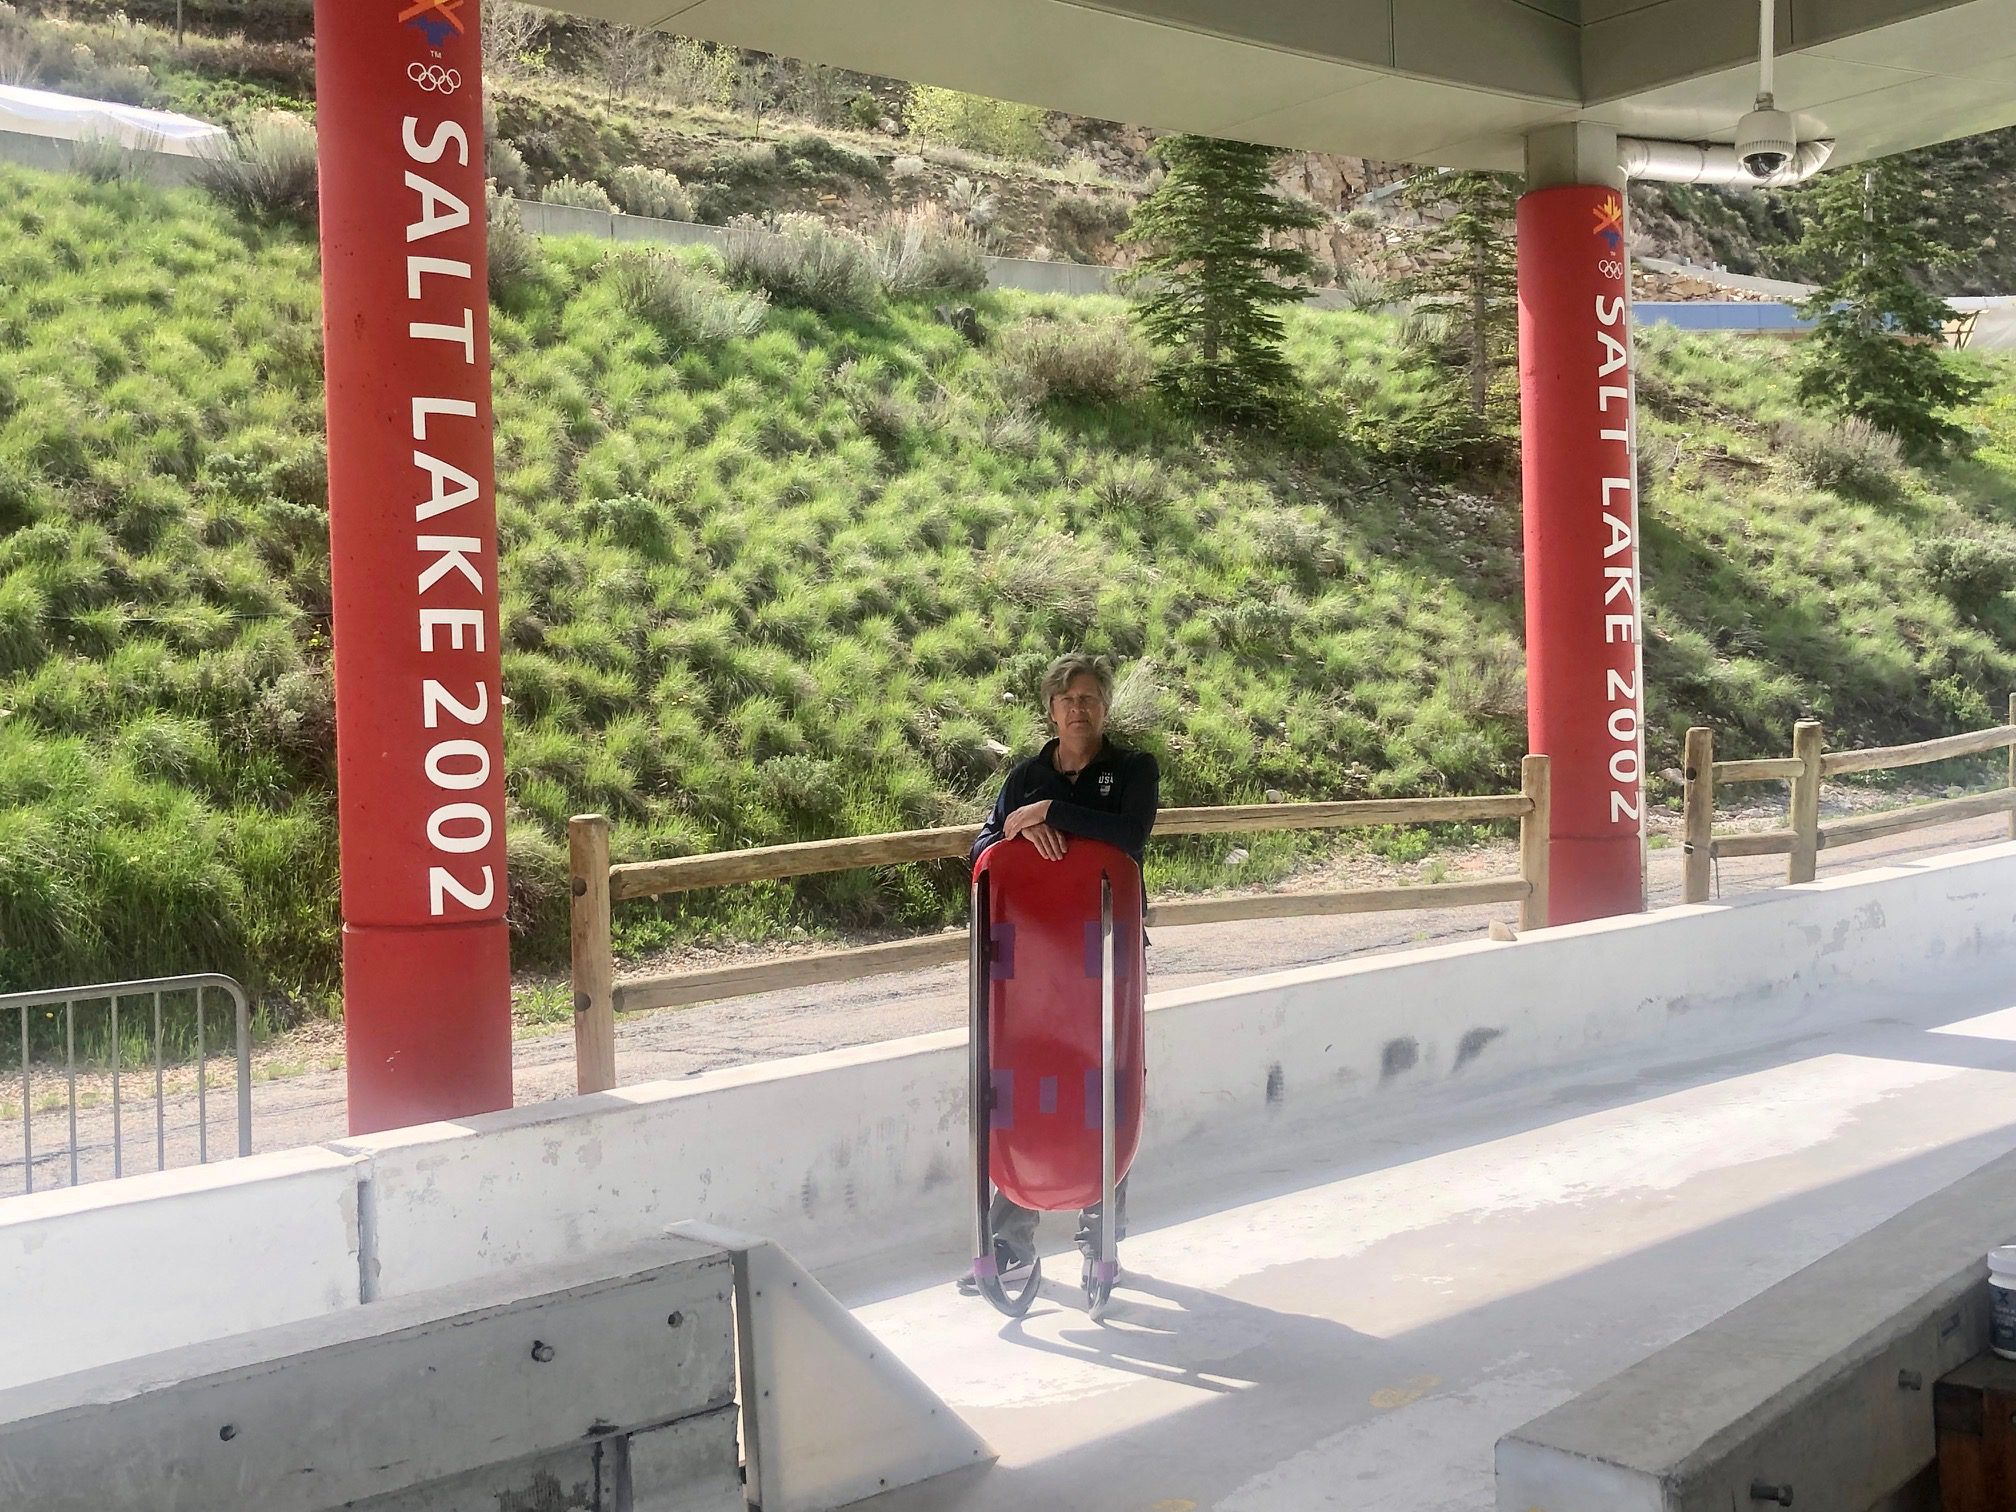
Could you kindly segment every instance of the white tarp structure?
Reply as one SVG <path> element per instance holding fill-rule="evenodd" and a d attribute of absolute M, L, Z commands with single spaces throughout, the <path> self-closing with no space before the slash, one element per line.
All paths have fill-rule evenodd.
<path fill-rule="evenodd" d="M 186 115 L 88 99 L 16 86 L 0 85 L 0 131 L 67 140 L 106 140 L 128 147 L 192 156 L 215 150 L 225 144 L 226 134 L 220 127 Z"/>
<path fill-rule="evenodd" d="M 2016 350 L 2016 305 L 1999 305 L 1982 308 L 1974 319 L 1966 344 L 1967 348 L 1982 350 Z"/>

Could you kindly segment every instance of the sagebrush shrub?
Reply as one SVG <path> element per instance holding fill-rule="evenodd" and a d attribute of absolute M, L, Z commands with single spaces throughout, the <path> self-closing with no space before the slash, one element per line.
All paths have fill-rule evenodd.
<path fill-rule="evenodd" d="M 900 299 L 928 295 L 977 293 L 988 285 L 987 265 L 980 243 L 967 227 L 933 204 L 902 215 L 887 217 L 871 236 L 877 276 L 886 294 Z"/>
<path fill-rule="evenodd" d="M 916 409 L 897 389 L 885 365 L 877 359 L 844 362 L 834 375 L 834 386 L 864 432 L 886 449 L 899 448 L 908 440 L 916 424 Z"/>
<path fill-rule="evenodd" d="M 809 215 L 788 214 L 768 223 L 744 216 L 731 223 L 726 258 L 730 280 L 743 287 L 765 291 L 773 300 L 831 313 L 868 313 L 876 304 L 880 290 L 872 253 L 865 239 Z"/>
<path fill-rule="evenodd" d="M 980 435 L 986 446 L 1007 455 L 1028 459 L 1035 457 L 1041 451 L 1042 433 L 1039 419 L 1025 407 L 1015 405 L 1000 413 L 989 415 L 982 423 Z"/>
<path fill-rule="evenodd" d="M 628 165 L 618 170 L 611 179 L 610 189 L 612 197 L 624 212 L 634 215 L 690 222 L 694 212 L 692 195 L 677 176 L 667 171 L 646 165 Z"/>
<path fill-rule="evenodd" d="M 224 203 L 256 217 L 313 218 L 318 204 L 316 139 L 313 126 L 299 117 L 281 111 L 255 116 L 233 132 L 228 145 L 219 147 L 197 161 L 195 180 Z"/>
<path fill-rule="evenodd" d="M 1918 562 L 1931 585 L 1961 608 L 1977 612 L 1987 609 L 2016 588 L 2016 537 L 2004 531 L 1985 531 L 1937 536 L 1923 541 L 1917 548 Z"/>
<path fill-rule="evenodd" d="M 1115 196 L 1089 193 L 1076 193 L 1058 198 L 1051 207 L 1052 218 L 1057 224 L 1083 236 L 1114 235 L 1126 228 L 1131 217 L 1131 206 L 1125 200 Z"/>
<path fill-rule="evenodd" d="M 508 192 L 501 192 L 495 184 L 486 185 L 486 199 L 489 291 L 496 298 L 531 275 L 539 264 L 540 256 L 536 238 L 525 229 L 515 198 Z"/>
<path fill-rule="evenodd" d="M 1151 662 L 1137 659 L 1126 664 L 1116 680 L 1107 715 L 1107 727 L 1125 740 L 1136 740 L 1157 728 L 1168 716 L 1173 706 L 1171 694 L 1157 681 L 1156 670 Z"/>
<path fill-rule="evenodd" d="M 970 175 L 981 171 L 990 165 L 981 156 L 964 148 L 942 144 L 927 144 L 920 150 L 924 161 Z"/>
<path fill-rule="evenodd" d="M 1114 196 L 1081 192 L 1057 198 L 1050 207 L 1049 224 L 1059 251 L 1072 260 L 1091 262 L 1103 261 L 1110 243 L 1128 229 L 1132 212 L 1129 202 Z"/>
<path fill-rule="evenodd" d="M 961 174 L 946 191 L 946 203 L 949 209 L 977 232 L 983 232 L 992 225 L 999 213 L 999 200 L 997 195 L 984 184 Z"/>
<path fill-rule="evenodd" d="M 766 796 L 771 802 L 788 813 L 801 828 L 831 829 L 836 826 L 847 794 L 833 762 L 801 754 L 790 754 L 772 758 L 758 766 Z"/>
<path fill-rule="evenodd" d="M 571 176 L 552 181 L 539 192 L 539 199 L 546 203 L 578 208 L 614 212 L 617 207 L 607 191 L 598 183 L 576 179 Z"/>
<path fill-rule="evenodd" d="M 1678 439 L 1641 429 L 1636 454 L 1636 482 L 1641 505 L 1659 499 L 1660 491 L 1679 465 L 1684 453 Z"/>
<path fill-rule="evenodd" d="M 1459 712 L 1474 721 L 1519 721 L 1527 711 L 1526 665 L 1518 644 L 1506 641 L 1480 645 L 1471 654 L 1453 659 L 1445 676 L 1449 699 Z"/>
<path fill-rule="evenodd" d="M 1793 418 L 1779 424 L 1776 434 L 1777 445 L 1798 475 L 1812 485 L 1878 503 L 1894 497 L 1901 489 L 1903 473 L 1902 449 L 1898 437 L 1853 414 L 1833 423 Z"/>
<path fill-rule="evenodd" d="M 1048 612 L 1071 624 L 1082 625 L 1092 617 L 1102 582 L 1102 569 L 1095 549 L 1071 537 L 1037 533 L 988 558 L 984 569 L 995 591 L 1009 602 L 1033 610 Z"/>
<path fill-rule="evenodd" d="M 1002 332 L 995 342 L 1002 384 L 1010 400 L 1034 407 L 1053 400 L 1095 404 L 1123 403 L 1139 397 L 1155 375 L 1153 353 L 1135 331 L 1121 321 L 1073 322 L 1029 318 Z"/>
<path fill-rule="evenodd" d="M 68 156 L 71 168 L 80 175 L 96 183 L 122 182 L 138 177 L 138 167 L 134 154 L 115 139 L 94 136 L 75 140 L 69 144 Z"/>
<path fill-rule="evenodd" d="M 873 154 L 812 131 L 792 131 L 781 138 L 781 148 L 797 166 L 816 173 L 859 179 L 865 182 L 880 183 L 888 177 Z"/>
<path fill-rule="evenodd" d="M 1346 275 L 1338 282 L 1338 289 L 1345 307 L 1357 310 L 1376 311 L 1384 308 L 1393 302 L 1393 289 L 1388 281 L 1375 275 L 1355 272 Z"/>
<path fill-rule="evenodd" d="M 1084 152 L 1071 154 L 1060 172 L 1067 181 L 1084 187 L 1098 182 L 1106 176 L 1104 170 L 1095 158 Z"/>
<path fill-rule="evenodd" d="M 487 176 L 501 189 L 514 195 L 523 196 L 529 192 L 531 185 L 530 169 L 521 151 L 509 140 L 490 132 L 486 135 L 485 154 Z"/>
<path fill-rule="evenodd" d="M 713 156 L 714 169 L 729 179 L 746 183 L 764 183 L 774 178 L 783 164 L 777 144 L 766 140 L 751 140 L 731 144 Z"/>
<path fill-rule="evenodd" d="M 762 293 L 729 289 L 720 280 L 663 252 L 627 252 L 614 260 L 612 272 L 618 299 L 630 314 L 653 325 L 683 345 L 714 343 L 752 336 L 764 325 L 768 304 Z"/>

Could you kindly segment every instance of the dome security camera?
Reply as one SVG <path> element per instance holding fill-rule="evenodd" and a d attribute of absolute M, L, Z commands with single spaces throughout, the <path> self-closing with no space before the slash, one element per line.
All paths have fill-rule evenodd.
<path fill-rule="evenodd" d="M 1754 179 L 1765 180 L 1782 171 L 1791 160 L 1797 148 L 1796 135 L 1792 119 L 1787 113 L 1770 108 L 1759 108 L 1745 115 L 1738 124 L 1735 135 L 1735 151 L 1744 168 Z"/>

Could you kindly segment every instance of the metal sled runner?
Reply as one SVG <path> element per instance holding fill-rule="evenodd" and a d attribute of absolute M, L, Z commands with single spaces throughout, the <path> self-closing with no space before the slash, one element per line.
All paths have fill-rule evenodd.
<path fill-rule="evenodd" d="M 1098 1246 L 1087 1265 L 1087 1302 L 1095 1319 L 1103 1314 L 1118 1275 L 1116 1191 L 1138 1149 L 1144 1086 L 1142 888 L 1138 865 L 1126 853 L 1103 843 L 1073 837 L 1062 860 L 1048 862 L 1025 840 L 1001 841 L 983 853 L 974 873 L 971 918 L 970 1097 L 976 1224 L 973 1276 L 981 1293 L 1010 1317 L 1025 1314 L 1041 1282 L 1040 1262 L 1013 1293 L 1003 1286 L 990 1213 L 992 1192 L 1039 1212 L 1099 1207 Z"/>

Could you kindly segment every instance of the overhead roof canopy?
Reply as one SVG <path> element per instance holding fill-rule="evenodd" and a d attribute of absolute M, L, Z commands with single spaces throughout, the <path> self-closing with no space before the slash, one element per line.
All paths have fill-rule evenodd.
<path fill-rule="evenodd" d="M 1519 168 L 1524 134 L 1537 125 L 1580 120 L 1604 123 L 1627 135 L 1726 142 L 1755 94 L 1756 0 L 547 0 L 559 10 L 1102 118 L 1293 148 L 1456 167 Z M 1836 138 L 1838 164 L 2016 124 L 2016 0 L 1778 0 L 1778 107 L 1795 113 L 1802 139 Z"/>

